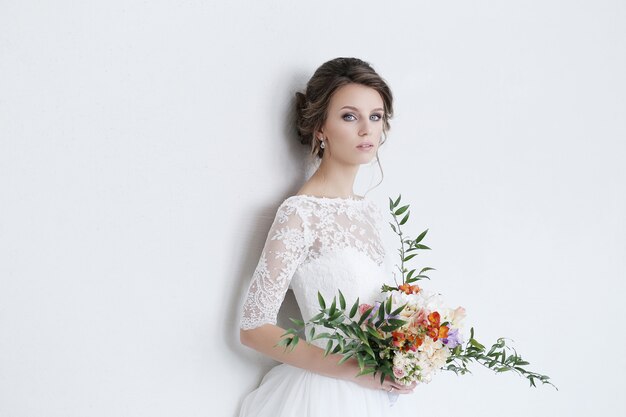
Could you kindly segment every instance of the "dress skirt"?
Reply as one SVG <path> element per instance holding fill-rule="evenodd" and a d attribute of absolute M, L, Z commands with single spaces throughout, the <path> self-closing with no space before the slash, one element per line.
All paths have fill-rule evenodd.
<path fill-rule="evenodd" d="M 350 381 L 325 376 L 286 364 L 280 364 L 271 369 L 264 377 L 259 387 L 253 391 L 244 399 L 240 413 L 240 417 L 379 417 L 395 415 L 388 393 L 382 390 L 366 388 Z"/>

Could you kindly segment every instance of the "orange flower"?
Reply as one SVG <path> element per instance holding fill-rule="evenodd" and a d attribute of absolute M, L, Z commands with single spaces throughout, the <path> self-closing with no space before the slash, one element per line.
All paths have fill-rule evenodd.
<path fill-rule="evenodd" d="M 407 283 L 406 283 L 399 286 L 398 289 L 403 292 L 410 295 L 411 294 L 415 294 L 419 293 L 420 290 L 419 286 L 415 285 L 411 285 Z"/>
<path fill-rule="evenodd" d="M 405 334 L 401 332 L 392 332 L 393 342 L 392 342 L 394 346 L 398 347 L 402 347 L 404 345 L 405 341 Z"/>
<path fill-rule="evenodd" d="M 437 341 L 439 333 L 439 329 L 436 327 L 429 327 L 428 332 L 428 336 L 432 338 L 434 340 L 432 341 Z"/>
<path fill-rule="evenodd" d="M 416 346 L 418 347 L 422 345 L 423 343 L 423 339 L 418 337 L 416 340 Z"/>
<path fill-rule="evenodd" d="M 447 326 L 441 326 L 439 329 L 438 338 L 444 339 L 448 337 L 448 333 L 449 329 Z"/>
<path fill-rule="evenodd" d="M 439 327 L 440 323 L 440 314 L 436 311 L 429 314 L 428 319 L 432 326 Z"/>

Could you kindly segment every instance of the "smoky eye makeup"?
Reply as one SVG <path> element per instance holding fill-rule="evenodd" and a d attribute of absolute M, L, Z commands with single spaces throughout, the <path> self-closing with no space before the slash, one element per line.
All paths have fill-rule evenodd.
<path fill-rule="evenodd" d="M 356 120 L 356 116 L 352 113 L 346 113 L 341 116 L 343 120 L 350 121 Z M 371 115 L 370 114 L 370 118 L 371 120 L 373 116 L 374 117 L 376 118 L 373 120 L 377 121 L 382 120 L 383 116 L 383 115 L 379 113 L 375 113 Z"/>

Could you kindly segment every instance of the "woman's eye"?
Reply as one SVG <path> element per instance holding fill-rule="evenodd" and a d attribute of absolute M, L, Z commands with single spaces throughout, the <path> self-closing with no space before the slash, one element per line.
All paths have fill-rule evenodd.
<path fill-rule="evenodd" d="M 347 121 L 351 121 L 356 120 L 356 117 L 352 114 L 345 114 L 343 117 L 343 119 Z"/>
<path fill-rule="evenodd" d="M 382 119 L 382 115 L 380 114 L 374 114 L 370 116 L 371 120 L 378 121 Z"/>

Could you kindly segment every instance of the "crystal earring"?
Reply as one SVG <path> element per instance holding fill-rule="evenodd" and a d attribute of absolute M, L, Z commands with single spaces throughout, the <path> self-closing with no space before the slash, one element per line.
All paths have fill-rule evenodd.
<path fill-rule="evenodd" d="M 325 143 L 323 139 L 320 139 L 320 148 L 323 149 L 325 148 Z"/>

